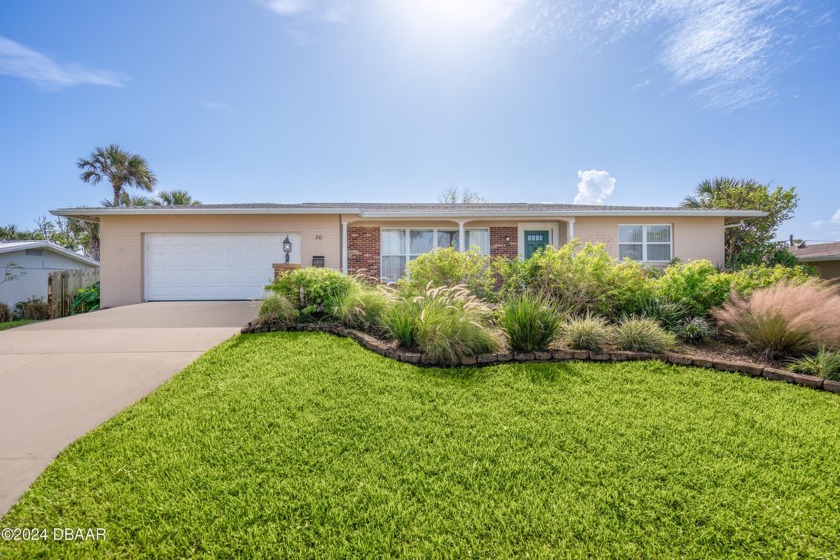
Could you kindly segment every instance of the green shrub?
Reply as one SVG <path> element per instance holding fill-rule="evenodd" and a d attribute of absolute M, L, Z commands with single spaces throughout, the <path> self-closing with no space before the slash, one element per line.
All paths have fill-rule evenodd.
<path fill-rule="evenodd" d="M 789 267 L 780 265 L 771 267 L 754 265 L 746 267 L 734 272 L 729 273 L 731 288 L 741 297 L 746 297 L 756 290 L 769 287 L 781 283 L 792 285 L 800 285 L 813 278 L 810 267 L 798 266 Z"/>
<path fill-rule="evenodd" d="M 614 340 L 616 345 L 623 350 L 643 352 L 661 353 L 673 348 L 676 342 L 673 334 L 664 330 L 655 319 L 645 317 L 630 317 L 624 319 L 614 330 Z"/>
<path fill-rule="evenodd" d="M 678 262 L 667 267 L 662 276 L 655 281 L 654 286 L 655 292 L 658 299 L 665 302 L 672 302 L 683 307 L 689 316 L 708 316 L 710 310 L 723 304 L 731 291 L 731 279 L 729 274 L 720 272 L 707 260 L 697 260 L 689 263 L 682 263 Z"/>
<path fill-rule="evenodd" d="M 685 303 L 669 301 L 658 297 L 649 297 L 639 304 L 638 315 L 654 319 L 667 329 L 674 331 L 690 315 L 690 311 L 688 307 Z"/>
<path fill-rule="evenodd" d="M 344 297 L 358 280 L 333 269 L 310 267 L 288 272 L 276 278 L 266 289 L 283 296 L 293 303 L 300 313 L 301 320 L 334 319 Z"/>
<path fill-rule="evenodd" d="M 699 344 L 704 342 L 715 334 L 715 328 L 708 320 L 702 317 L 693 317 L 679 323 L 674 331 L 678 338 L 690 344 Z"/>
<path fill-rule="evenodd" d="M 491 294 L 494 282 L 491 258 L 486 255 L 482 255 L 475 247 L 463 253 L 449 247 L 437 249 L 421 255 L 406 264 L 407 275 L 399 280 L 400 288 L 410 293 L 418 294 L 423 292 L 430 283 L 434 287 L 463 285 L 473 294 L 479 297 L 484 298 Z"/>
<path fill-rule="evenodd" d="M 72 314 L 84 313 L 100 309 L 100 282 L 98 281 L 91 286 L 79 290 L 76 294 L 71 304 L 70 312 Z"/>
<path fill-rule="evenodd" d="M 8 305 L 4 303 L 0 302 L 0 323 L 6 322 L 10 322 L 12 319 L 12 313 Z"/>
<path fill-rule="evenodd" d="M 384 317 L 392 302 L 393 296 L 384 286 L 370 287 L 360 283 L 354 283 L 339 302 L 335 315 L 339 321 L 349 327 L 369 332 L 375 334 L 380 334 L 384 332 Z"/>
<path fill-rule="evenodd" d="M 18 302 L 15 306 L 14 318 L 21 320 L 48 320 L 50 317 L 50 310 L 48 304 L 41 298 L 33 297 L 26 301 Z"/>
<path fill-rule="evenodd" d="M 813 375 L 840 381 L 840 351 L 834 351 L 828 350 L 824 347 L 820 347 L 819 351 L 815 355 L 807 356 L 793 362 L 789 365 L 789 369 L 795 372 Z"/>
<path fill-rule="evenodd" d="M 733 293 L 730 300 L 721 308 L 712 313 L 727 332 L 743 341 L 754 351 L 769 359 L 817 352 L 820 346 L 840 349 L 840 323 L 837 312 L 840 307 L 840 288 L 818 280 L 813 279 L 798 285 L 783 283 L 757 290 L 748 298 L 744 299 Z"/>
<path fill-rule="evenodd" d="M 582 317 L 572 318 L 565 323 L 562 328 L 562 339 L 565 344 L 574 349 L 582 349 L 596 351 L 611 343 L 614 335 L 612 327 L 604 317 L 588 315 Z"/>
<path fill-rule="evenodd" d="M 550 306 L 549 302 L 543 298 L 525 293 L 506 302 L 501 309 L 498 322 L 508 341 L 511 350 L 527 352 L 546 349 L 557 337 L 561 322 L 560 316 Z"/>
<path fill-rule="evenodd" d="M 578 240 L 574 240 L 560 248 L 546 247 L 544 251 L 539 251 L 525 261 L 501 259 L 496 261 L 496 270 L 502 281 L 500 292 L 506 299 L 526 291 L 549 299 L 553 306 L 565 312 L 576 315 L 591 313 L 612 317 L 637 313 L 642 303 L 653 294 L 648 272 L 639 263 L 628 260 L 617 262 L 609 256 L 604 245 L 588 243 L 581 248 Z"/>
<path fill-rule="evenodd" d="M 260 325 L 275 324 L 289 324 L 294 323 L 298 315 L 296 308 L 285 296 L 278 294 L 269 294 L 261 305 L 256 322 Z"/>
<path fill-rule="evenodd" d="M 490 311 L 485 302 L 474 296 L 463 286 L 433 288 L 430 284 L 423 295 L 398 301 L 385 315 L 384 323 L 386 331 L 404 347 L 421 352 L 443 363 L 456 363 L 460 358 L 495 351 L 498 346 L 497 338 L 488 323 Z"/>

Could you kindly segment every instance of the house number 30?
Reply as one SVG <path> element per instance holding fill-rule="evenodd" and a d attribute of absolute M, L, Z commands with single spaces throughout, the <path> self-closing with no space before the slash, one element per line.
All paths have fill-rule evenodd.
<path fill-rule="evenodd" d="M 322 240 L 322 235 L 320 234 L 316 234 L 315 236 L 315 240 Z"/>

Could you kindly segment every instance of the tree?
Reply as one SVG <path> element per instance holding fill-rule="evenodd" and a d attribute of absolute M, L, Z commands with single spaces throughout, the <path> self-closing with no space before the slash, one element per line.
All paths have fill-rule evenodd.
<path fill-rule="evenodd" d="M 757 210 L 768 213 L 767 217 L 728 220 L 725 236 L 725 253 L 727 266 L 736 267 L 759 263 L 772 264 L 785 260 L 780 258 L 780 246 L 773 241 L 780 225 L 792 217 L 799 200 L 794 187 L 786 188 L 779 186 L 774 188 L 751 179 L 736 179 L 728 177 L 720 177 L 709 180 L 704 180 L 696 186 L 694 195 L 686 197 L 679 206 L 686 208 L 695 208 Z"/>
<path fill-rule="evenodd" d="M 100 201 L 103 207 L 113 208 L 114 207 L 146 207 L 154 205 L 157 202 L 152 198 L 140 195 L 130 195 L 124 191 L 120 195 L 119 204 L 115 205 L 112 200 L 104 199 Z"/>
<path fill-rule="evenodd" d="M 202 203 L 198 200 L 194 200 L 190 194 L 185 190 L 172 190 L 170 191 L 161 191 L 157 193 L 158 199 L 152 201 L 152 204 L 160 206 L 196 206 Z"/>
<path fill-rule="evenodd" d="M 149 168 L 147 161 L 141 156 L 127 152 L 115 144 L 111 144 L 107 148 L 97 147 L 90 155 L 89 159 L 80 158 L 77 162 L 78 168 L 82 170 L 80 177 L 85 183 L 96 185 L 105 178 L 111 183 L 113 190 L 113 206 L 121 206 L 121 196 L 127 187 L 132 187 L 151 192 L 157 180 L 154 174 Z"/>
<path fill-rule="evenodd" d="M 480 203 L 487 202 L 486 198 L 469 189 L 465 189 L 461 190 L 457 185 L 452 184 L 438 194 L 438 201 L 445 204 L 472 203 Z"/>

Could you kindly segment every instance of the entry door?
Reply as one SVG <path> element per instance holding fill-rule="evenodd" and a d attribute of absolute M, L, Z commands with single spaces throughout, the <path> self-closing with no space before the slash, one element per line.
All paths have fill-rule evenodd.
<path fill-rule="evenodd" d="M 525 245 L 525 259 L 529 258 L 538 250 L 544 249 L 549 243 L 549 231 L 545 230 L 539 230 L 535 231 L 524 231 Z"/>

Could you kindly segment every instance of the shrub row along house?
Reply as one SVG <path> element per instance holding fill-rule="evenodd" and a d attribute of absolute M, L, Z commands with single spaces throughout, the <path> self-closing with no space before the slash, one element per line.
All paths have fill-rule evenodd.
<path fill-rule="evenodd" d="M 572 239 L 605 244 L 610 255 L 617 259 L 627 258 L 655 265 L 664 265 L 676 258 L 686 262 L 703 258 L 723 266 L 725 221 L 766 215 L 756 211 L 683 208 L 510 203 L 444 204 L 356 203 L 306 203 L 302 204 L 242 204 L 157 207 L 67 208 L 52 211 L 55 215 L 99 222 L 101 243 L 101 301 L 104 308 L 150 301 L 263 298 L 265 284 L 280 270 L 296 266 L 323 266 L 351 273 L 363 273 L 383 281 L 394 281 L 403 274 L 407 261 L 439 247 L 452 247 L 461 251 L 472 247 L 493 257 L 526 258 L 544 246 L 560 247 Z"/>

